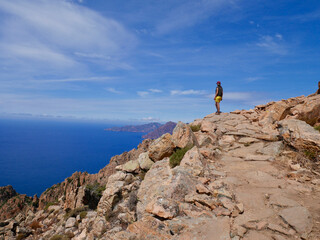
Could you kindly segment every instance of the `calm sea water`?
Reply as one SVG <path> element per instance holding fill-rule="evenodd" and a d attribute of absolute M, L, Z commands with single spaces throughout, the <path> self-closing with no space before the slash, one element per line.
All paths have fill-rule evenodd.
<path fill-rule="evenodd" d="M 142 133 L 115 132 L 104 131 L 105 128 L 110 127 L 103 124 L 93 123 L 65 122 L 45 120 L 16 120 L 0 119 L 0 186 L 11 185 L 20 193 L 29 195 L 40 194 L 52 185 L 62 181 L 76 171 L 86 171 L 90 173 L 96 173 L 107 164 L 112 156 L 117 155 L 135 148 L 142 140 Z"/>

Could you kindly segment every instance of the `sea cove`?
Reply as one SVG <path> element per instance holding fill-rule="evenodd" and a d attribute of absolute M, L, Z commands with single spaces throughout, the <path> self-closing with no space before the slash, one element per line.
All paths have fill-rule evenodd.
<path fill-rule="evenodd" d="M 62 181 L 76 171 L 95 173 L 108 164 L 111 157 L 134 148 L 141 142 L 143 133 L 115 132 L 104 131 L 105 128 L 110 126 L 100 123 L 72 122 L 62 121 L 44 120 L 0 119 L 0 186 L 12 185 L 17 192 L 31 196 L 35 194 L 39 195 L 48 188 L 57 183 Z"/>

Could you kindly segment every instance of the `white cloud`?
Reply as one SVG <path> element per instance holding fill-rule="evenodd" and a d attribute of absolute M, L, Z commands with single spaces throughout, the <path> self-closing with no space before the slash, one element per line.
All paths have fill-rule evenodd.
<path fill-rule="evenodd" d="M 144 118 L 140 119 L 143 121 L 150 122 L 156 122 L 160 120 L 159 118 L 149 117 Z"/>
<path fill-rule="evenodd" d="M 10 1 L 0 1 L 0 14 L 2 11 L 0 22 L 2 26 L 0 32 L 0 48 L 2 55 L 0 61 L 0 66 L 6 63 L 16 65 L 22 63 L 37 70 L 42 70 L 42 64 L 51 65 L 55 66 L 59 69 L 67 69 L 80 63 L 85 65 L 85 62 L 78 57 L 86 58 L 87 60 L 98 59 L 101 64 L 110 59 L 115 62 L 121 62 L 121 56 L 125 55 L 126 51 L 135 44 L 136 41 L 133 35 L 126 30 L 120 23 L 112 19 L 108 19 L 93 11 L 85 7 L 68 0 L 57 0 L 53 1 L 43 0 L 34 0 L 30 1 L 18 0 L 12 0 Z M 117 68 L 117 63 L 112 66 Z"/>
<path fill-rule="evenodd" d="M 163 91 L 159 89 L 149 89 L 146 91 L 138 91 L 137 94 L 141 97 L 145 97 L 151 94 L 158 93 L 162 93 Z"/>
<path fill-rule="evenodd" d="M 192 89 L 188 90 L 183 90 L 185 91 L 177 90 L 171 90 L 171 95 L 205 95 L 207 92 L 203 90 L 195 90 Z"/>
<path fill-rule="evenodd" d="M 138 91 L 137 94 L 141 97 L 145 97 L 149 95 L 150 93 L 147 91 Z"/>
<path fill-rule="evenodd" d="M 286 55 L 287 53 L 288 52 L 286 47 L 281 42 L 283 37 L 279 34 L 278 34 L 273 37 L 269 35 L 263 36 L 261 37 L 259 43 L 258 41 L 257 46 L 262 48 L 274 54 L 282 55 Z"/>
<path fill-rule="evenodd" d="M 274 36 L 280 40 L 284 39 L 283 38 L 283 36 L 282 35 L 278 33 L 279 34 L 277 34 Z"/>
<path fill-rule="evenodd" d="M 117 90 L 113 88 L 107 88 L 106 90 L 112 93 L 119 94 L 123 93 L 122 92 Z"/>
<path fill-rule="evenodd" d="M 155 93 L 159 93 L 164 92 L 162 90 L 158 89 L 149 89 L 150 92 Z"/>
<path fill-rule="evenodd" d="M 114 79 L 113 77 L 89 77 L 85 78 L 73 78 L 57 79 L 53 79 L 41 80 L 41 82 L 45 83 L 48 82 L 46 83 L 54 82 L 52 83 L 65 82 L 95 82 L 106 81 Z M 39 82 L 38 80 L 37 82 Z"/>

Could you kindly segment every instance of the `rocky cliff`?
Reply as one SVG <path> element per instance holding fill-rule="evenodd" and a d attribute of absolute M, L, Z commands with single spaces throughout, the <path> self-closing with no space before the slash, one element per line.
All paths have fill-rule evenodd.
<path fill-rule="evenodd" d="M 250 110 L 240 110 L 219 115 L 212 114 L 188 124 L 178 123 L 172 134 L 165 134 L 155 140 L 146 140 L 136 149 L 112 158 L 109 165 L 96 174 L 76 173 L 62 183 L 55 185 L 40 196 L 38 208 L 22 211 L 16 216 L 0 223 L 0 239 L 72 239 L 76 240 L 95 239 L 182 239 L 249 239 L 253 240 L 276 239 L 320 239 L 320 161 L 320 134 L 317 127 L 320 122 L 320 95 L 307 97 L 298 97 L 258 106 Z"/>

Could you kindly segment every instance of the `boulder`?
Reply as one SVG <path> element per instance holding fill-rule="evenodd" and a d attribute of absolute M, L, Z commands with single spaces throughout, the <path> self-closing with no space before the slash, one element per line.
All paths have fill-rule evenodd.
<path fill-rule="evenodd" d="M 315 152 L 319 152 L 320 150 L 320 136 L 319 132 L 305 122 L 300 120 L 292 119 L 287 119 L 280 121 L 278 125 L 280 134 L 287 143 L 297 149 L 303 150 L 307 150 Z"/>
<path fill-rule="evenodd" d="M 72 217 L 70 217 L 66 222 L 65 227 L 67 228 L 71 228 L 75 226 L 76 224 L 76 218 Z"/>
<path fill-rule="evenodd" d="M 196 138 L 190 127 L 186 124 L 182 122 L 179 121 L 173 131 L 172 137 L 175 147 L 183 148 L 187 147 L 191 147 L 195 145 L 198 146 L 198 143 Z"/>
<path fill-rule="evenodd" d="M 175 146 L 172 140 L 172 138 L 170 134 L 168 133 L 161 136 L 161 137 L 157 139 L 150 145 L 149 150 L 149 157 L 154 161 L 158 161 L 163 159 L 163 158 L 171 156 L 174 150 Z"/>
<path fill-rule="evenodd" d="M 129 173 L 137 173 L 139 171 L 140 165 L 139 167 L 139 162 L 136 160 L 131 160 L 129 161 L 122 166 L 122 170 Z"/>
<path fill-rule="evenodd" d="M 196 192 L 196 187 L 197 181 L 184 167 L 178 166 L 172 169 L 169 166 L 168 159 L 164 159 L 155 163 L 151 168 L 146 174 L 144 179 L 141 183 L 137 196 L 139 200 L 137 204 L 137 216 L 139 220 L 146 215 L 146 210 L 148 205 L 148 212 L 153 211 L 151 206 L 156 206 L 155 204 L 160 198 L 165 199 L 165 201 L 183 202 L 186 195 L 192 192 Z M 175 205 L 171 202 L 170 202 L 170 206 Z"/>
<path fill-rule="evenodd" d="M 141 169 L 146 170 L 144 171 L 148 171 L 151 168 L 154 163 L 149 157 L 148 153 L 146 151 L 145 153 L 141 153 L 139 156 L 138 161 Z"/>
<path fill-rule="evenodd" d="M 223 147 L 226 147 L 232 145 L 235 141 L 235 139 L 233 135 L 223 135 L 219 141 L 219 145 Z"/>
<path fill-rule="evenodd" d="M 198 148 L 198 147 L 195 146 L 186 153 L 181 161 L 180 166 L 186 169 L 192 174 L 195 176 L 199 176 L 203 174 L 204 170 L 204 161 L 203 157 L 200 152 Z"/>
<path fill-rule="evenodd" d="M 148 212 L 159 217 L 166 219 L 171 219 L 178 215 L 179 211 L 179 209 L 178 204 L 174 201 L 170 199 L 167 199 L 160 197 L 156 199 L 154 199 L 147 205 L 146 210 Z"/>
<path fill-rule="evenodd" d="M 213 123 L 209 121 L 204 120 L 203 122 L 202 120 L 201 127 L 202 128 L 200 128 L 202 132 L 214 132 L 217 128 L 217 126 Z"/>

